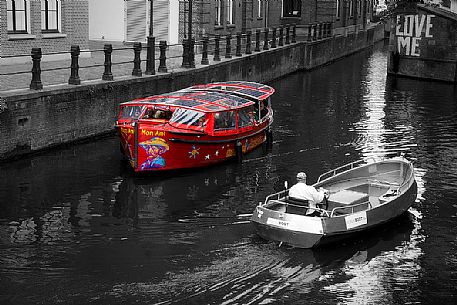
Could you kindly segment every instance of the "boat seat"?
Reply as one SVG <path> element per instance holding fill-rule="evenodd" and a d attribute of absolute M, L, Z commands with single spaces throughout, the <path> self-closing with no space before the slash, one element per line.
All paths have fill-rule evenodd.
<path fill-rule="evenodd" d="M 306 206 L 306 208 L 309 204 L 308 200 L 305 200 L 292 197 L 287 197 L 286 200 L 287 203 L 302 206 Z"/>

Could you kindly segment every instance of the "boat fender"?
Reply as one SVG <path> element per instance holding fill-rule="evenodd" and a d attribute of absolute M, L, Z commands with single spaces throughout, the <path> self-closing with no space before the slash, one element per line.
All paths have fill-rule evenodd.
<path fill-rule="evenodd" d="M 241 163 L 243 158 L 242 151 L 242 145 L 241 141 L 237 140 L 235 144 L 236 155 L 238 163 Z"/>

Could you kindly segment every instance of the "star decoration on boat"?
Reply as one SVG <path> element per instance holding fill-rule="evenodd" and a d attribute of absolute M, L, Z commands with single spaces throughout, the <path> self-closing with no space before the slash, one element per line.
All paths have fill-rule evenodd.
<path fill-rule="evenodd" d="M 196 159 L 198 154 L 199 154 L 199 152 L 200 148 L 196 148 L 195 146 L 192 146 L 192 150 L 188 152 L 189 154 L 189 158 L 193 158 Z"/>
<path fill-rule="evenodd" d="M 210 155 L 209 154 L 205 156 L 205 160 L 209 160 L 210 159 Z"/>
<path fill-rule="evenodd" d="M 215 156 L 218 156 L 219 154 L 219 150 L 216 150 L 215 152 Z"/>

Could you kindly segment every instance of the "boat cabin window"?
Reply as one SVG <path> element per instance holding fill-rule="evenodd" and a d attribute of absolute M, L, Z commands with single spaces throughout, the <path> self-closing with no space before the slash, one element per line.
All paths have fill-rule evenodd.
<path fill-rule="evenodd" d="M 223 112 L 215 113 L 214 118 L 214 130 L 224 130 L 235 129 L 236 127 L 236 116 L 235 111 L 225 111 L 227 112 Z"/>
<path fill-rule="evenodd" d="M 143 106 L 136 105 L 134 106 L 126 106 L 122 107 L 120 115 L 121 120 L 122 119 L 126 119 L 130 118 L 134 119 L 138 119 L 143 111 L 145 107 Z"/>
<path fill-rule="evenodd" d="M 248 106 L 250 107 L 243 108 L 239 110 L 238 115 L 238 123 L 240 128 L 250 126 L 252 126 L 254 122 L 254 113 L 255 111 L 254 106 Z"/>
<path fill-rule="evenodd" d="M 205 113 L 193 110 L 179 108 L 174 111 L 172 116 L 170 120 L 170 123 L 180 124 L 188 126 L 192 126 L 199 127 L 203 128 L 205 126 L 206 122 L 206 117 Z"/>
<path fill-rule="evenodd" d="M 142 118 L 145 119 L 161 119 L 168 120 L 172 117 L 172 113 L 169 109 L 165 109 L 157 108 L 153 107 L 155 108 L 148 108 Z"/>
<path fill-rule="evenodd" d="M 268 113 L 268 109 L 269 101 L 267 100 L 261 100 L 256 103 L 256 107 L 255 116 L 256 120 L 260 120 L 265 117 Z"/>

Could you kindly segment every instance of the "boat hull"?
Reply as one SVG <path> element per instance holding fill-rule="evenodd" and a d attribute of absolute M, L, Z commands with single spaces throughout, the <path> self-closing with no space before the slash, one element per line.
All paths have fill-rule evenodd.
<path fill-rule="evenodd" d="M 407 211 L 415 201 L 417 194 L 417 186 L 416 182 L 413 178 L 405 184 L 405 187 L 400 195 L 380 205 L 367 209 L 338 216 L 326 217 L 313 217 L 297 214 L 291 211 L 293 207 L 289 206 L 280 200 L 273 200 L 267 204 L 257 206 L 251 219 L 258 235 L 265 239 L 301 248 L 309 248 L 327 245 L 350 238 L 393 220 Z"/>
<path fill-rule="evenodd" d="M 316 247 L 321 241 L 323 234 L 318 234 L 306 232 L 302 232 L 289 230 L 269 225 L 265 225 L 260 222 L 253 221 L 254 226 L 257 234 L 261 237 L 266 240 L 274 241 L 279 243 L 283 243 L 290 246 L 301 248 L 309 248 Z"/>
<path fill-rule="evenodd" d="M 118 130 L 121 140 L 121 149 L 123 154 L 127 159 L 132 167 L 137 172 L 160 171 L 194 168 L 210 166 L 230 160 L 235 158 L 239 158 L 257 148 L 266 142 L 269 125 L 265 124 L 257 129 L 250 132 L 228 136 L 220 137 L 204 135 L 180 134 L 161 129 L 157 127 L 144 126 L 140 126 L 138 130 L 133 127 L 122 127 Z"/>

